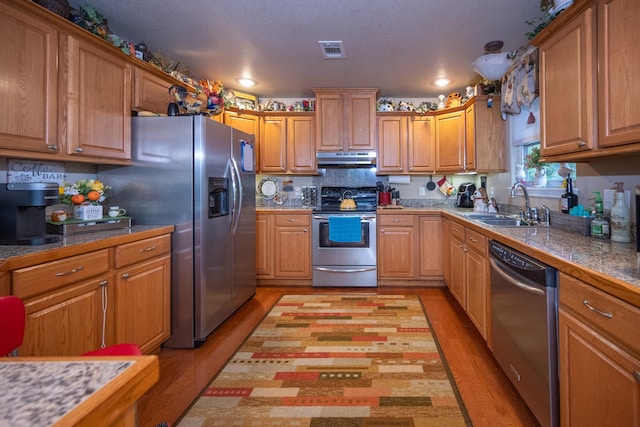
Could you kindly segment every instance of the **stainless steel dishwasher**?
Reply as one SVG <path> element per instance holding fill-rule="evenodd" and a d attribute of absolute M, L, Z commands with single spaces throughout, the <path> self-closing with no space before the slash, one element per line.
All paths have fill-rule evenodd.
<path fill-rule="evenodd" d="M 491 310 L 492 348 L 494 356 L 523 399 L 542 426 L 559 426 L 559 403 L 557 329 L 557 271 L 522 253 L 494 241 L 490 241 Z"/>

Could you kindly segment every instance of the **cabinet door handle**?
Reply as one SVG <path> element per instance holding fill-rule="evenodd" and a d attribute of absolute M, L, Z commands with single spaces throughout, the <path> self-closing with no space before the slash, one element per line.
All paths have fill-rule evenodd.
<path fill-rule="evenodd" d="M 128 279 L 130 276 L 130 274 L 129 273 L 125 273 L 120 276 L 124 279 Z"/>
<path fill-rule="evenodd" d="M 305 233 L 309 231 L 308 230 L 307 228 L 304 228 L 304 231 Z"/>
<path fill-rule="evenodd" d="M 53 144 L 52 145 L 48 145 L 47 148 L 52 151 L 58 151 L 59 149 L 59 147 L 57 145 Z"/>
<path fill-rule="evenodd" d="M 633 376 L 634 374 L 635 379 L 639 382 L 640 382 L 640 372 L 638 371 L 634 371 Z"/>
<path fill-rule="evenodd" d="M 583 302 L 584 305 L 591 311 L 608 318 L 612 318 L 614 314 L 606 312 L 605 312 L 593 307 L 587 299 L 586 298 Z"/>
<path fill-rule="evenodd" d="M 78 267 L 69 271 L 55 273 L 55 276 L 59 277 L 62 276 L 75 273 L 80 271 L 83 270 L 83 266 L 78 266 Z"/>
<path fill-rule="evenodd" d="M 83 148 L 79 147 L 78 147 L 73 150 L 79 153 L 83 152 L 84 151 Z"/>
<path fill-rule="evenodd" d="M 583 147 L 587 145 L 585 141 L 579 141 L 578 143 L 578 147 Z"/>
<path fill-rule="evenodd" d="M 101 344 L 100 348 L 106 348 L 106 323 L 107 323 L 106 319 L 108 306 L 108 291 L 107 286 L 108 282 L 105 280 L 100 282 L 101 289 L 102 307 L 102 325 L 101 340 Z"/>
<path fill-rule="evenodd" d="M 142 249 L 139 250 L 140 253 L 150 252 L 156 249 L 156 247 L 155 245 L 153 246 Z"/>

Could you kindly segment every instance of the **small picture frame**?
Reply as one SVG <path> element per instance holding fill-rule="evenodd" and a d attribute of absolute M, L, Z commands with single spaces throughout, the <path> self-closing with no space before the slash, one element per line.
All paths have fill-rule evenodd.
<path fill-rule="evenodd" d="M 238 109 L 254 111 L 257 111 L 257 100 L 256 96 L 233 90 L 235 97 L 235 105 Z"/>

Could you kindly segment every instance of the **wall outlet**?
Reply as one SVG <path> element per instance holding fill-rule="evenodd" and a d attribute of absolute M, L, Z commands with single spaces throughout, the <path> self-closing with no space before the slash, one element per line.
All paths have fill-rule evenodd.
<path fill-rule="evenodd" d="M 419 195 L 421 196 L 425 196 L 426 194 L 425 189 L 424 187 L 420 187 L 419 190 Z"/>
<path fill-rule="evenodd" d="M 301 187 L 295 187 L 294 189 L 294 193 L 296 196 L 300 196 L 302 195 L 302 191 Z"/>

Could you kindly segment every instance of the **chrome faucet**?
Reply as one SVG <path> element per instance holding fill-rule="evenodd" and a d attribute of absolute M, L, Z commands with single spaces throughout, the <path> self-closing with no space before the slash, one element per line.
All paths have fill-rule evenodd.
<path fill-rule="evenodd" d="M 515 197 L 517 188 L 519 187 L 522 188 L 523 193 L 525 198 L 525 210 L 521 213 L 524 220 L 529 220 L 531 215 L 530 202 L 528 193 L 524 184 L 520 182 L 515 182 L 517 183 L 514 183 L 511 189 L 511 197 Z"/>

